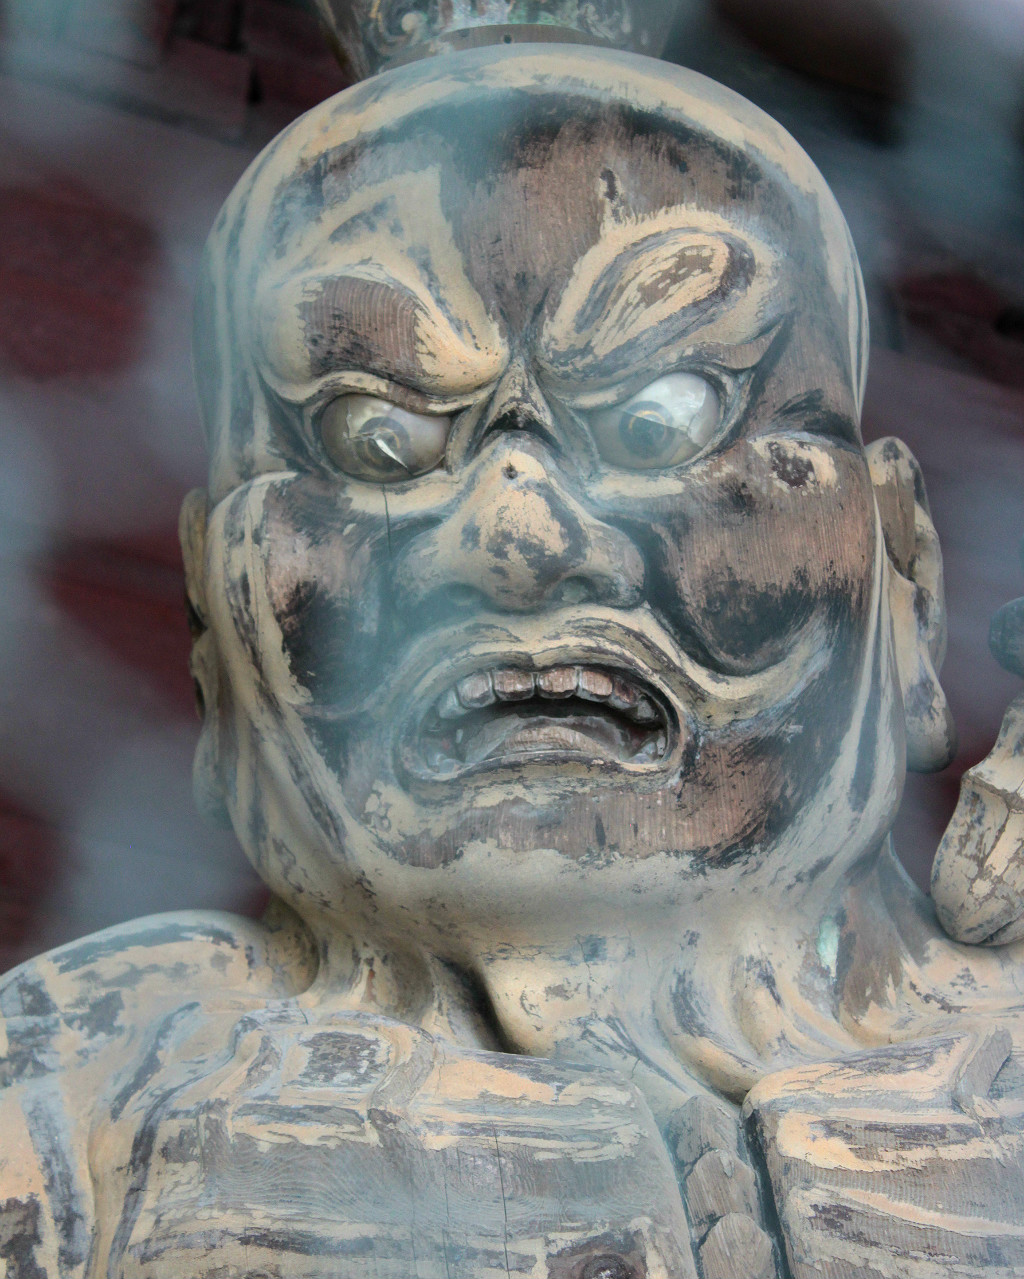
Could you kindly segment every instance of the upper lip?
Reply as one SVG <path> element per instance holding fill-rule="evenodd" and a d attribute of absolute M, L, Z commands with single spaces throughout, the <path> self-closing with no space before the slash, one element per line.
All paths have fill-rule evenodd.
<path fill-rule="evenodd" d="M 663 699 L 674 704 L 684 700 L 703 700 L 706 691 L 696 663 L 674 646 L 648 616 L 580 606 L 565 608 L 540 616 L 509 618 L 494 616 L 476 619 L 460 626 L 431 629 L 410 640 L 388 662 L 352 685 L 344 696 L 325 703 L 304 699 L 295 705 L 302 714 L 326 721 L 340 722 L 355 716 L 376 715 L 383 710 L 389 718 L 393 707 L 426 709 L 449 687 L 465 677 L 484 670 L 515 668 L 538 673 L 554 667 L 575 665 L 607 668 L 638 679 Z"/>
<path fill-rule="evenodd" d="M 719 674 L 680 649 L 673 636 L 646 609 L 625 611 L 609 607 L 580 606 L 562 608 L 540 615 L 479 617 L 461 626 L 432 629 L 416 637 L 371 678 L 354 683 L 345 697 L 328 703 L 307 700 L 294 706 L 305 719 L 338 727 L 359 720 L 376 723 L 375 732 L 385 732 L 398 748 L 398 763 L 417 775 L 408 747 L 423 720 L 446 690 L 474 673 L 506 667 L 536 673 L 558 667 L 587 666 L 618 674 L 648 688 L 670 724 L 668 750 L 660 765 L 645 765 L 665 769 L 682 759 L 682 734 L 694 741 L 709 712 L 734 722 L 778 707 L 824 663 L 827 651 L 817 630 L 810 628 L 772 668 L 776 678 L 766 681 L 764 669 L 744 676 Z"/>

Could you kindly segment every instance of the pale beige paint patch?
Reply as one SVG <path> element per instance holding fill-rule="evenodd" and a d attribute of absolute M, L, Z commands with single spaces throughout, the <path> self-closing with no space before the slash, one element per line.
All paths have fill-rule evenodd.
<path fill-rule="evenodd" d="M 678 313 L 704 300 L 720 286 L 730 261 L 729 245 L 700 226 L 686 226 L 693 216 L 691 210 L 671 210 L 645 220 L 604 226 L 599 242 L 580 258 L 543 333 L 543 344 L 557 351 L 577 351 L 596 363 L 627 342 L 636 339 Z M 615 281 L 595 318 L 581 328 L 581 315 L 587 308 L 594 309 L 593 294 L 603 277 L 608 277 L 618 265 Z M 756 268 L 758 274 L 771 275 L 767 262 L 761 261 Z"/>
<path fill-rule="evenodd" d="M 333 279 L 381 283 L 415 300 L 416 354 L 424 376 L 453 396 L 472 391 L 497 378 L 507 361 L 507 351 L 498 329 L 470 283 L 441 203 L 439 170 L 426 168 L 349 191 L 314 221 L 297 225 L 295 237 L 288 242 L 284 262 L 264 274 L 257 301 L 259 344 L 275 375 L 286 384 L 301 384 L 311 380 L 310 355 L 303 311 Z M 417 222 L 410 227 L 398 210 L 416 208 Z M 430 279 L 423 274 L 421 264 L 430 263 Z"/>

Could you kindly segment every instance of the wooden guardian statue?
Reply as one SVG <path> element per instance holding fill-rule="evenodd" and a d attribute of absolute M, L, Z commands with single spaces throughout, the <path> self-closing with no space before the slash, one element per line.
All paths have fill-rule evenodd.
<path fill-rule="evenodd" d="M 776 123 L 728 90 L 655 58 L 670 14 L 629 2 L 337 3 L 324 10 L 365 81 L 307 113 L 267 147 L 231 194 L 209 240 L 197 304 L 196 366 L 211 459 L 208 490 L 187 496 L 181 522 L 203 722 L 194 779 L 203 811 L 231 824 L 274 897 L 264 921 L 190 912 L 124 924 L 23 964 L 0 983 L 0 1254 L 16 1279 L 945 1279 L 1024 1275 L 1024 890 L 1019 706 L 992 757 L 971 776 L 937 863 L 934 907 L 904 877 L 889 844 L 906 768 L 943 767 L 954 732 L 938 678 L 945 640 L 941 563 L 919 467 L 896 439 L 864 448 L 859 432 L 867 323 L 858 265 L 842 215 L 812 162 Z"/>

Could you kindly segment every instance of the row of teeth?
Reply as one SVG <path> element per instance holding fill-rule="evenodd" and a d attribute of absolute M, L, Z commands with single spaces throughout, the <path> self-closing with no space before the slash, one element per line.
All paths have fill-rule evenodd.
<path fill-rule="evenodd" d="M 434 707 L 441 720 L 456 720 L 470 712 L 499 703 L 511 703 L 539 697 L 543 699 L 560 700 L 573 697 L 592 702 L 606 704 L 639 725 L 656 725 L 662 718 L 652 700 L 625 679 L 598 669 L 581 666 L 564 666 L 535 673 L 515 668 L 496 669 L 467 676 L 442 694 Z"/>

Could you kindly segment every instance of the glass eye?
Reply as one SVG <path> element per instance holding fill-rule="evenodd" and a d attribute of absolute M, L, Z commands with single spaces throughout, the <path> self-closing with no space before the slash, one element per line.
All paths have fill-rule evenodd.
<path fill-rule="evenodd" d="M 659 469 L 677 465 L 695 455 L 710 439 L 719 425 L 721 414 L 719 398 L 713 386 L 697 374 L 680 372 L 657 379 L 623 404 L 594 414 L 591 420 L 592 431 L 601 457 L 614 465 L 634 469 Z"/>
<path fill-rule="evenodd" d="M 360 479 L 382 483 L 399 481 L 432 470 L 444 456 L 450 420 L 448 416 L 435 416 L 412 413 L 382 399 L 365 395 L 351 394 L 337 397 L 326 406 L 320 418 L 319 429 L 324 448 L 333 463 L 347 474 Z"/>

